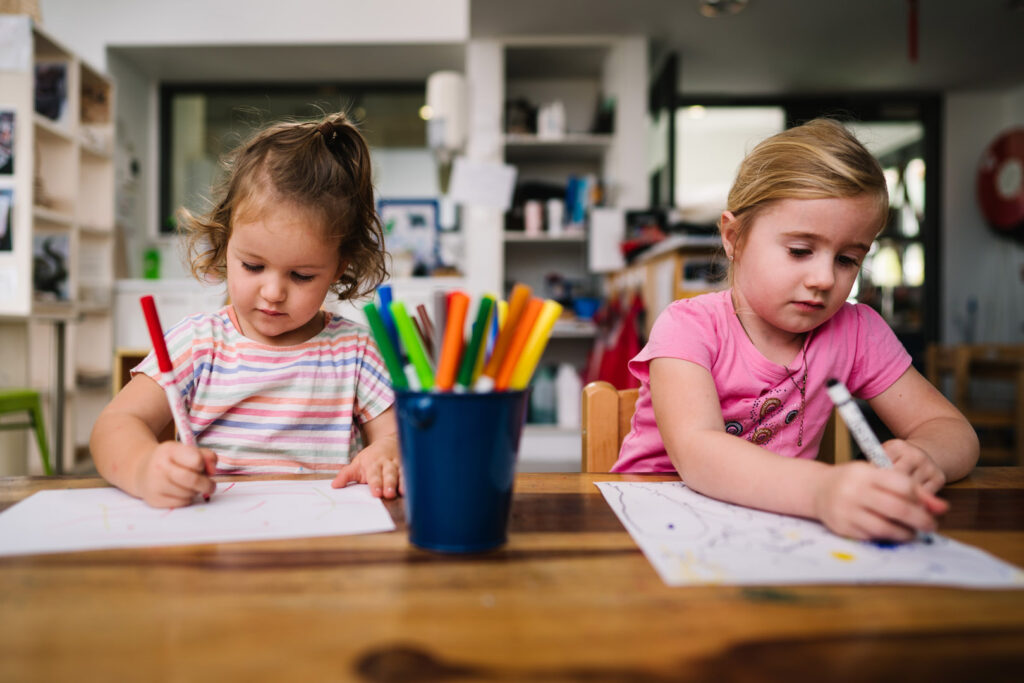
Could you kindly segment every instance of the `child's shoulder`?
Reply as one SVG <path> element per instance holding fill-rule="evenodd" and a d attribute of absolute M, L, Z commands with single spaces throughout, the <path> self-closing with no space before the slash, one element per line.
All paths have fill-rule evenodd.
<path fill-rule="evenodd" d="M 732 314 L 732 306 L 729 289 L 702 294 L 692 297 L 675 300 L 665 309 L 665 313 L 674 318 L 684 318 L 691 319 L 696 318 L 715 319 Z"/>
<path fill-rule="evenodd" d="M 888 328 L 887 324 L 880 314 L 868 305 L 863 303 L 846 301 L 840 308 L 825 324 L 833 331 L 838 332 L 868 330 L 881 326 Z"/>
<path fill-rule="evenodd" d="M 191 314 L 183 318 L 173 325 L 168 332 L 168 336 L 187 335 L 197 338 L 223 338 L 231 334 L 234 327 L 229 305 L 217 311 L 208 311 Z"/>
<path fill-rule="evenodd" d="M 333 334 L 341 333 L 344 334 L 369 334 L 369 328 L 365 325 L 348 318 L 341 314 L 335 312 L 327 311 L 327 319 L 325 325 L 325 330 L 329 330 Z"/>
<path fill-rule="evenodd" d="M 658 331 L 673 335 L 685 328 L 690 331 L 698 330 L 716 335 L 723 327 L 729 326 L 729 320 L 732 315 L 732 305 L 728 290 L 703 294 L 693 297 L 675 300 L 671 303 L 658 315 L 654 326 Z"/>

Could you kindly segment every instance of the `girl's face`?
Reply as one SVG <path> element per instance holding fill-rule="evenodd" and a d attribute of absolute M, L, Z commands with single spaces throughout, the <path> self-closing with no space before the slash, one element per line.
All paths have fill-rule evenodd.
<path fill-rule="evenodd" d="M 244 203 L 232 222 L 230 238 L 227 245 L 227 282 L 230 299 L 245 336 L 259 342 L 276 346 L 294 345 L 312 337 L 323 328 L 323 319 L 319 312 L 330 286 L 342 275 L 345 266 L 340 261 L 337 241 L 325 239 L 320 218 L 308 210 L 289 202 L 261 201 Z"/>
<path fill-rule="evenodd" d="M 726 253 L 733 261 L 733 301 L 738 315 L 752 341 L 762 350 L 799 347 L 805 333 L 820 325 L 837 312 L 849 295 L 863 260 L 877 231 L 878 205 L 874 196 L 862 195 L 853 198 L 784 199 L 774 203 L 753 220 L 742 248 L 737 249 L 737 220 L 729 211 L 722 215 L 722 234 Z"/>

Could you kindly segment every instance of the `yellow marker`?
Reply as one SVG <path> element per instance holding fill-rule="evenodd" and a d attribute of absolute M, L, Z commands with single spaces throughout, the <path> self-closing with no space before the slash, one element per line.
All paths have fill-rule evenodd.
<path fill-rule="evenodd" d="M 563 310 L 562 306 L 553 300 L 546 300 L 543 305 L 510 378 L 509 387 L 514 390 L 523 389 L 528 385 L 545 347 L 554 324 Z"/>
<path fill-rule="evenodd" d="M 504 300 L 497 300 L 498 310 L 498 327 L 500 332 L 504 325 L 508 316 L 509 306 L 508 302 Z"/>

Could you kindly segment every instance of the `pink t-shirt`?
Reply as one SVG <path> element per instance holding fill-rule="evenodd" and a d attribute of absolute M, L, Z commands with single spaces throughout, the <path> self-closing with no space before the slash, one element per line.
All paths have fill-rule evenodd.
<path fill-rule="evenodd" d="M 696 363 L 710 370 L 717 389 L 727 431 L 784 456 L 814 459 L 833 406 L 827 395 L 825 383 L 830 376 L 842 380 L 857 398 L 871 399 L 892 385 L 911 365 L 911 357 L 879 314 L 865 304 L 845 304 L 832 318 L 807 335 L 803 352 L 796 357 L 788 369 L 765 358 L 748 338 L 734 312 L 729 290 L 674 301 L 658 316 L 645 347 L 629 364 L 630 372 L 642 382 L 630 432 L 624 440 L 613 472 L 675 472 L 657 428 L 650 392 L 649 362 L 658 357 L 678 358 Z M 807 369 L 805 411 L 802 421 L 799 413 L 805 361 Z"/>

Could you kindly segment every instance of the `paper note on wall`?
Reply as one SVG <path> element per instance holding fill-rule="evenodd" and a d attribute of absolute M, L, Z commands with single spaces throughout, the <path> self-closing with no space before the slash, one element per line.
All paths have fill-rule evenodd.
<path fill-rule="evenodd" d="M 493 208 L 508 211 L 511 206 L 517 170 L 511 165 L 470 160 L 463 157 L 455 157 L 452 170 L 449 197 L 456 203 Z"/>
<path fill-rule="evenodd" d="M 675 586 L 712 584 L 735 585 L 898 583 L 944 585 L 983 588 L 1011 587 L 1024 588 L 1024 571 L 980 550 L 937 534 L 932 545 L 918 542 L 881 547 L 873 543 L 855 541 L 834 535 L 818 522 L 733 505 L 700 495 L 679 482 L 622 483 L 602 482 L 596 484 L 629 533 L 666 584 Z"/>
<path fill-rule="evenodd" d="M 222 483 L 209 502 L 173 509 L 155 509 L 115 488 L 99 488 L 41 491 L 0 513 L 0 555 L 60 552 L 114 548 L 211 543 L 371 533 L 395 530 L 395 525 L 382 502 L 372 496 L 367 485 L 355 485 L 340 489 L 330 488 L 330 480 L 270 480 Z"/>

